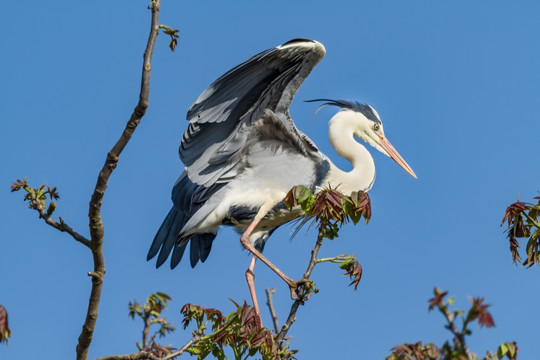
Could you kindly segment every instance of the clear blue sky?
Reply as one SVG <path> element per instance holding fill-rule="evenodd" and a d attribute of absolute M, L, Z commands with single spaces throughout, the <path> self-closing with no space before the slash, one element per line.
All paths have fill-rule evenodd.
<path fill-rule="evenodd" d="M 243 275 L 250 259 L 232 230 L 223 228 L 207 261 L 193 270 L 185 260 L 174 271 L 145 261 L 147 249 L 170 206 L 170 189 L 183 167 L 176 154 L 189 105 L 216 77 L 256 53 L 299 36 L 323 42 L 328 52 L 296 96 L 290 112 L 298 125 L 342 168 L 350 166 L 335 156 L 327 139 L 327 120 L 334 112 L 326 108 L 310 123 L 316 105 L 301 102 L 313 98 L 341 98 L 369 103 L 377 109 L 385 125 L 385 133 L 419 177 L 416 181 L 384 155 L 374 153 L 378 177 L 372 192 L 373 218 L 369 225 L 346 226 L 337 240 L 326 242 L 320 255 L 357 254 L 365 273 L 356 293 L 334 265 L 319 265 L 312 276 L 321 291 L 302 307 L 292 330 L 292 348 L 301 349 L 298 359 L 358 358 L 383 359 L 393 345 L 420 340 L 440 344 L 449 337 L 439 314 L 426 311 L 434 285 L 452 292 L 459 308 L 467 308 L 469 296 L 485 297 L 496 323 L 495 329 L 474 329 L 469 346 L 481 355 L 504 341 L 518 341 L 522 360 L 538 358 L 539 270 L 513 266 L 501 222 L 505 207 L 520 195 L 528 201 L 540 191 L 540 163 L 538 156 L 540 73 L 540 3 L 533 1 L 306 1 L 163 1 L 161 23 L 180 29 L 181 38 L 176 53 L 169 52 L 167 37 L 160 34 L 153 60 L 150 106 L 111 179 L 103 207 L 107 272 L 98 322 L 90 357 L 135 351 L 142 326 L 127 318 L 127 303 L 156 291 L 168 292 L 174 300 L 166 317 L 180 326 L 179 308 L 188 302 L 232 311 L 230 300 L 250 299 Z M 8 192 L 13 180 L 27 176 L 32 184 L 48 183 L 59 188 L 58 216 L 87 236 L 87 203 L 105 156 L 121 132 L 138 98 L 142 56 L 149 28 L 148 1 L 113 2 L 109 1 L 79 2 L 10 1 L 2 5 L 4 18 L 0 25 L 2 79 L 0 137 L 1 170 L 0 302 L 8 309 L 13 336 L 8 347 L 0 345 L 1 359 L 29 359 L 39 353 L 41 359 L 73 359 L 90 289 L 91 256 L 85 247 L 46 225 L 22 202 L 22 194 Z M 293 278 L 299 278 L 305 269 L 316 233 L 302 231 L 290 242 L 291 227 L 283 227 L 271 237 L 264 253 Z M 261 299 L 267 286 L 276 288 L 275 303 L 282 322 L 290 305 L 287 286 L 260 263 L 256 269 L 256 283 Z M 178 346 L 186 342 L 190 333 L 179 330 L 165 341 Z M 263 318 L 269 326 L 270 318 L 264 307 Z"/>

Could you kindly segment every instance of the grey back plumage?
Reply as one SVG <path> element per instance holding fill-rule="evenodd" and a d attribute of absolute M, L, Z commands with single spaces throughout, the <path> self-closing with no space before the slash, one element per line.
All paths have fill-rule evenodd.
<path fill-rule="evenodd" d="M 188 127 L 182 138 L 179 153 L 185 167 L 172 192 L 173 207 L 155 237 L 148 254 L 149 260 L 159 253 L 156 265 L 160 266 L 172 251 L 171 268 L 175 267 L 181 259 L 188 241 L 191 239 L 190 259 L 193 267 L 199 260 L 205 261 L 217 232 L 217 226 L 202 233 L 190 233 L 226 196 L 226 187 L 240 175 L 246 166 L 246 149 L 257 141 L 271 139 L 304 156 L 312 159 L 315 164 L 327 161 L 309 138 L 297 129 L 289 114 L 290 103 L 304 80 L 324 55 L 324 47 L 319 43 L 304 39 L 295 39 L 275 48 L 264 51 L 232 69 L 215 81 L 192 104 L 187 113 Z M 265 240 L 274 229 L 269 229 L 268 233 L 264 234 Z M 255 126 L 258 139 L 253 139 Z"/>

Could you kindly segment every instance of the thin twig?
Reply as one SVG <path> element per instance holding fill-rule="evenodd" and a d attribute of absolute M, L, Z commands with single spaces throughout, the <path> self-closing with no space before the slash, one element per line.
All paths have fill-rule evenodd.
<path fill-rule="evenodd" d="M 111 355 L 104 357 L 96 359 L 97 360 L 143 360 L 147 359 L 154 360 L 161 360 L 163 359 L 150 352 L 145 350 L 144 350 L 137 353 L 122 355 Z"/>
<path fill-rule="evenodd" d="M 161 359 L 162 360 L 169 360 L 174 358 L 182 354 L 189 348 L 193 345 L 197 343 L 201 340 L 201 338 L 199 334 L 195 334 L 193 338 L 181 348 L 175 352 Z"/>
<path fill-rule="evenodd" d="M 465 334 L 457 329 L 454 323 L 455 317 L 450 312 L 446 306 L 439 306 L 439 309 L 444 316 L 447 322 L 446 328 L 452 332 L 456 339 L 459 345 L 467 355 L 470 360 L 471 358 L 471 353 L 469 349 L 466 344 L 465 338 Z"/>
<path fill-rule="evenodd" d="M 295 300 L 291 307 L 290 312 L 286 321 L 282 327 L 281 330 L 276 337 L 276 341 L 281 349 L 285 338 L 289 329 L 296 319 L 296 313 L 300 305 L 304 304 L 305 299 L 299 296 L 299 299 Z M 317 263 L 317 256 L 323 241 L 324 237 L 322 231 L 319 231 L 318 237 L 315 246 L 312 250 L 311 254 L 311 258 L 306 271 L 303 276 L 303 280 L 308 280 L 310 277 L 314 267 Z"/>
<path fill-rule="evenodd" d="M 170 360 L 174 358 L 183 354 L 188 348 L 197 343 L 201 340 L 200 334 L 194 334 L 193 338 L 191 339 L 183 346 L 175 352 L 165 356 L 166 357 L 160 357 L 147 350 L 143 350 L 137 353 L 121 355 L 111 355 L 104 357 L 95 360 L 141 360 L 145 359 L 156 360 Z"/>
<path fill-rule="evenodd" d="M 534 219 L 528 214 L 524 212 L 523 213 L 527 218 L 529 222 L 533 224 L 533 225 L 539 229 L 540 229 L 540 223 L 536 222 L 535 219 Z"/>
<path fill-rule="evenodd" d="M 276 289 L 270 289 L 268 288 L 264 291 L 266 291 L 267 301 L 266 303 L 269 308 L 270 313 L 272 318 L 275 331 L 276 335 L 279 331 L 279 325 L 278 318 L 273 305 L 272 294 L 275 290 Z"/>
<path fill-rule="evenodd" d="M 149 319 L 150 315 L 148 312 L 144 318 L 143 317 L 144 326 L 142 336 L 143 343 L 142 341 L 142 347 L 143 349 L 148 348 L 149 344 L 148 337 L 149 329 L 151 325 L 151 323 Z"/>
<path fill-rule="evenodd" d="M 116 166 L 122 151 L 130 139 L 135 129 L 144 115 L 149 103 L 149 93 L 151 62 L 155 41 L 159 31 L 159 12 L 161 0 L 154 0 L 152 7 L 152 16 L 150 34 L 144 56 L 141 86 L 139 100 L 121 136 L 107 156 L 105 163 L 98 176 L 97 182 L 89 206 L 89 225 L 91 238 L 90 247 L 93 256 L 94 268 L 92 279 L 92 286 L 86 318 L 76 348 L 78 360 L 86 360 L 88 356 L 88 351 L 91 344 L 97 318 L 103 280 L 106 271 L 104 257 L 102 248 L 104 235 L 104 230 L 101 215 L 101 206 L 109 178 Z"/>
<path fill-rule="evenodd" d="M 29 193 L 30 197 L 31 205 L 35 210 L 37 210 L 41 218 L 49 225 L 62 232 L 65 232 L 72 236 L 74 239 L 89 248 L 90 248 L 90 241 L 83 236 L 78 233 L 72 228 L 65 223 L 61 217 L 59 222 L 55 221 L 52 217 L 48 215 L 42 205 L 37 199 L 35 194 Z"/>

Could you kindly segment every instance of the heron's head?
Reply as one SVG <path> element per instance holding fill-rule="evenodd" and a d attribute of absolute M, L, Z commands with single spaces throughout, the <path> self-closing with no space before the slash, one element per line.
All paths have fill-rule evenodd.
<path fill-rule="evenodd" d="M 340 111 L 331 120 L 340 123 L 341 127 L 346 132 L 351 133 L 355 137 L 361 139 L 384 154 L 390 157 L 395 161 L 406 171 L 415 178 L 417 178 L 414 172 L 402 157 L 385 137 L 383 125 L 377 112 L 370 105 L 342 100 L 316 99 L 308 102 L 320 101 L 324 101 L 317 111 L 321 108 L 325 106 L 331 105 L 340 107 Z"/>

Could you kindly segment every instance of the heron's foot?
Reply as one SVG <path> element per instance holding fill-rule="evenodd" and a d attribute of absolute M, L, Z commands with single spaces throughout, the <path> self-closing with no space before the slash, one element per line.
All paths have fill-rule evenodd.
<path fill-rule="evenodd" d="M 310 297 L 313 292 L 318 292 L 318 289 L 315 288 L 315 284 L 310 280 L 306 278 L 302 278 L 301 280 L 295 281 L 291 284 L 289 284 L 292 299 L 301 301 L 302 303 Z"/>

